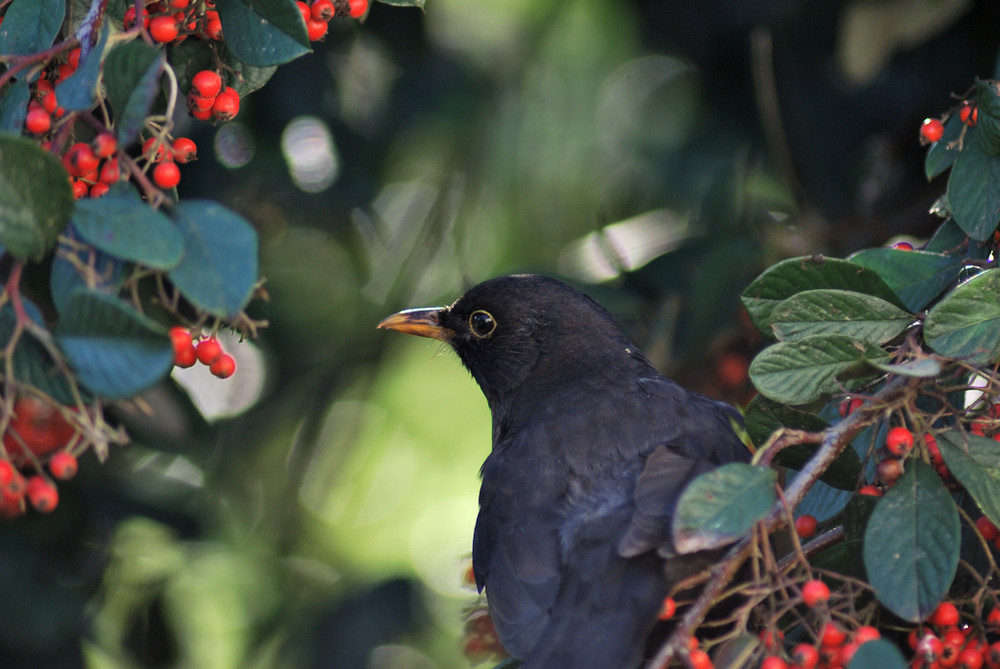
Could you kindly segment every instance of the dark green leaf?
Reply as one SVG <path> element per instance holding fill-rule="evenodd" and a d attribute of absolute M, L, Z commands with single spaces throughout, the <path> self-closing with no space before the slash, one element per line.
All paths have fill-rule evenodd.
<path fill-rule="evenodd" d="M 876 505 L 866 528 L 863 550 L 864 560 L 869 579 L 880 602 L 899 617 L 910 622 L 919 622 L 931 613 L 947 592 L 956 572 L 959 557 L 960 521 L 954 501 L 931 466 L 918 459 L 911 459 L 903 475 Z"/>
<path fill-rule="evenodd" d="M 755 326 L 765 334 L 771 335 L 770 316 L 773 309 L 784 300 L 799 292 L 816 289 L 835 289 L 859 292 L 875 296 L 901 307 L 905 306 L 877 274 L 848 261 L 816 255 L 799 257 L 787 259 L 772 266 L 751 283 L 743 293 L 742 300 Z"/>
<path fill-rule="evenodd" d="M 879 274 L 885 282 L 898 296 L 910 311 L 915 312 L 924 308 L 956 279 L 958 272 L 961 267 L 961 259 L 917 250 L 908 251 L 890 248 L 870 248 L 858 252 L 850 256 L 850 260 Z"/>
<path fill-rule="evenodd" d="M 59 313 L 64 312 L 72 293 L 78 288 L 83 287 L 110 295 L 116 295 L 122 284 L 124 275 L 124 263 L 98 250 L 85 245 L 73 246 L 62 244 L 53 260 L 50 278 L 50 291 L 54 305 Z M 75 241 L 81 238 L 71 224 L 66 231 L 66 235 Z"/>
<path fill-rule="evenodd" d="M 119 143 L 124 146 L 131 143 L 139 134 L 158 92 L 158 80 L 165 63 L 162 50 L 146 45 L 141 39 L 116 45 L 108 54 L 104 66 L 104 80 L 110 104 L 117 117 L 116 132 Z"/>
<path fill-rule="evenodd" d="M 971 238 L 981 241 L 986 239 L 994 232 L 1000 219 L 1000 161 L 986 153 L 981 145 L 982 133 L 972 133 L 971 137 L 966 137 L 963 149 L 955 161 L 948 183 L 948 196 L 950 209 L 956 222 Z"/>
<path fill-rule="evenodd" d="M 850 488 L 838 486 L 829 485 L 821 480 L 813 484 L 795 511 L 797 515 L 808 514 L 814 516 L 818 521 L 823 522 L 840 513 L 854 496 L 853 491 L 857 483 L 856 478 Z M 787 470 L 789 484 L 801 472 L 797 470 Z M 856 456 L 852 453 L 846 457 L 856 460 Z"/>
<path fill-rule="evenodd" d="M 184 241 L 181 234 L 168 217 L 159 211 L 152 209 L 130 186 L 122 184 L 114 187 L 100 199 L 82 199 L 77 201 L 72 218 L 75 227 L 86 241 L 111 255 L 124 260 L 141 263 L 153 269 L 166 270 L 173 268 L 179 263 L 184 252 Z"/>
<path fill-rule="evenodd" d="M 764 517 L 776 499 L 775 486 L 777 475 L 773 470 L 742 463 L 730 463 L 698 477 L 686 487 L 678 501 L 672 524 L 674 545 L 679 553 L 688 553 L 723 546 L 737 539 L 750 530 L 755 523 Z"/>
<path fill-rule="evenodd" d="M 41 259 L 54 243 L 59 233 L 67 224 L 74 201 L 66 174 L 58 159 L 41 149 L 32 140 L 0 133 L 0 243 L 18 259 Z"/>
<path fill-rule="evenodd" d="M 217 0 L 216 6 L 228 47 L 239 61 L 248 65 L 260 67 L 278 65 L 288 62 L 311 51 L 309 39 L 300 13 L 292 0 Z"/>
<path fill-rule="evenodd" d="M 798 410 L 768 399 L 762 395 L 756 395 L 748 405 L 744 415 L 745 427 L 752 441 L 758 448 L 763 446 L 774 431 L 782 427 L 819 432 L 829 427 L 829 423 L 814 414 Z"/>
<path fill-rule="evenodd" d="M 879 298 L 861 293 L 829 289 L 819 289 L 800 292 L 788 298 L 775 307 L 770 316 L 773 330 L 779 340 L 794 341 L 810 335 L 827 334 L 840 334 L 871 343 L 883 343 L 896 337 L 914 320 L 910 314 Z"/>
<path fill-rule="evenodd" d="M 277 70 L 277 66 L 252 66 L 238 60 L 226 43 L 222 44 L 219 55 L 223 63 L 239 76 L 230 77 L 229 85 L 234 88 L 241 97 L 245 96 L 257 90 L 266 84 Z"/>
<path fill-rule="evenodd" d="M 960 121 L 958 114 L 953 114 L 945 124 L 945 131 L 942 139 L 932 145 L 928 150 L 925 161 L 925 173 L 928 181 L 939 175 L 951 167 L 960 152 L 955 144 L 965 126 Z"/>
<path fill-rule="evenodd" d="M 170 63 L 175 72 L 180 90 L 187 91 L 191 86 L 191 78 L 198 72 L 205 69 L 215 69 L 217 57 L 225 67 L 221 73 L 226 84 L 234 88 L 240 96 L 244 97 L 263 86 L 277 70 L 277 66 L 253 67 L 241 62 L 235 57 L 225 43 L 211 45 L 203 40 L 188 40 L 173 46 L 170 51 Z"/>
<path fill-rule="evenodd" d="M 885 639 L 877 639 L 861 644 L 854 653 L 846 669 L 906 669 L 910 666 L 896 646 Z"/>
<path fill-rule="evenodd" d="M 942 254 L 964 259 L 968 241 L 967 234 L 949 217 L 938 228 L 923 250 L 927 252 Z"/>
<path fill-rule="evenodd" d="M 980 146 L 986 154 L 995 157 L 1000 156 L 1000 98 L 993 82 L 978 80 L 976 86 L 976 92 L 974 101 L 978 108 L 978 123 L 974 126 L 970 126 L 967 137 L 971 134 L 976 134 Z"/>
<path fill-rule="evenodd" d="M 3 22 L 0 26 L 0 55 L 29 55 L 46 49 L 52 45 L 62 24 L 65 13 L 65 0 L 15 0 L 8 6 Z"/>
<path fill-rule="evenodd" d="M 81 383 L 95 394 L 114 399 L 128 398 L 148 388 L 166 377 L 173 365 L 173 347 L 164 328 L 117 298 L 79 288 L 71 297 L 54 331 L 57 343 L 76 372 Z"/>
<path fill-rule="evenodd" d="M 945 356 L 964 359 L 979 364 L 1000 359 L 1000 269 L 995 268 L 983 272 L 956 287 L 928 312 L 924 327 L 924 336 L 927 343 L 938 353 Z"/>
<path fill-rule="evenodd" d="M 12 361 L 14 378 L 19 381 L 33 385 L 62 403 L 66 404 L 74 402 L 67 380 L 59 371 L 54 361 L 42 344 L 30 335 L 22 335 L 15 349 Z M 12 305 L 8 302 L 0 310 L 0 340 L 7 343 L 12 335 L 15 327 L 16 319 Z M 35 323 L 44 326 L 45 322 L 38 308 L 29 300 L 22 297 L 22 301 L 26 315 Z"/>
<path fill-rule="evenodd" d="M 888 354 L 880 348 L 843 335 L 818 335 L 791 342 L 780 342 L 765 349 L 752 361 L 749 370 L 751 380 L 760 392 L 774 401 L 793 405 L 808 403 L 839 389 L 838 378 L 859 364 L 868 361 L 888 360 Z"/>
<path fill-rule="evenodd" d="M 993 439 L 959 431 L 954 430 L 937 434 L 937 442 L 945 463 L 952 474 L 966 489 L 972 496 L 982 511 L 992 521 L 1000 527 L 1000 443 Z"/>
<path fill-rule="evenodd" d="M 7 89 L 0 101 L 0 131 L 16 133 L 20 133 L 24 127 L 27 111 L 27 107 L 31 95 L 27 80 L 20 79 L 8 85 Z"/>
<path fill-rule="evenodd" d="M 80 64 L 76 72 L 61 82 L 56 87 L 56 93 L 60 106 L 70 111 L 74 110 L 85 111 L 90 109 L 94 106 L 96 99 L 96 91 L 101 70 L 101 63 L 105 46 L 110 32 L 110 22 L 104 21 L 102 28 L 101 35 L 97 43 Z"/>
<path fill-rule="evenodd" d="M 258 240 L 255 230 L 240 216 L 211 201 L 189 200 L 178 204 L 171 213 L 184 239 L 185 254 L 180 264 L 168 273 L 168 277 L 187 299 L 197 306 L 214 315 L 223 317 L 232 316 L 241 311 L 249 300 L 258 277 Z"/>

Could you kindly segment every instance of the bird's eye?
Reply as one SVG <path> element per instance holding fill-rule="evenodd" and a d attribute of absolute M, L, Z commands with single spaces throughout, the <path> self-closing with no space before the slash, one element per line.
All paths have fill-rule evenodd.
<path fill-rule="evenodd" d="M 470 315 L 469 320 L 469 327 L 474 336 L 481 338 L 489 337 L 497 327 L 497 323 L 491 314 L 482 310 L 477 310 Z"/>

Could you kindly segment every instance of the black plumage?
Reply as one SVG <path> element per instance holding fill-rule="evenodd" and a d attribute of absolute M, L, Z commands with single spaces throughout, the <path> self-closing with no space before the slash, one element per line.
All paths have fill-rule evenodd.
<path fill-rule="evenodd" d="M 669 584 L 705 566 L 705 556 L 673 556 L 669 523 L 677 497 L 691 479 L 726 462 L 749 460 L 749 453 L 732 429 L 733 408 L 682 388 L 661 375 L 621 331 L 610 314 L 591 299 L 557 280 L 533 275 L 516 275 L 489 280 L 471 289 L 449 307 L 407 310 L 386 318 L 378 326 L 449 342 L 489 400 L 493 421 L 493 447 L 481 470 L 480 510 L 473 539 L 473 566 L 478 587 L 485 588 L 492 617 L 503 645 L 529 669 L 625 669 L 638 665 Z"/>

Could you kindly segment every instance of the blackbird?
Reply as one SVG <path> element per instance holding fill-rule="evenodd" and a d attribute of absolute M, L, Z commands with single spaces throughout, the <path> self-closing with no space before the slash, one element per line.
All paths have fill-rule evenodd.
<path fill-rule="evenodd" d="M 638 665 L 670 584 L 708 565 L 705 555 L 674 555 L 670 527 L 672 513 L 683 487 L 696 476 L 728 462 L 749 460 L 749 452 L 733 431 L 731 417 L 739 418 L 731 407 L 680 387 L 660 374 L 598 303 L 557 280 L 537 275 L 515 275 L 491 279 L 471 289 L 449 307 L 409 309 L 385 318 L 377 327 L 447 341 L 481 387 L 492 414 L 493 449 L 481 468 L 480 508 L 473 539 L 473 569 L 478 589 L 485 589 L 490 613 L 503 646 L 528 669 L 627 669 Z"/>

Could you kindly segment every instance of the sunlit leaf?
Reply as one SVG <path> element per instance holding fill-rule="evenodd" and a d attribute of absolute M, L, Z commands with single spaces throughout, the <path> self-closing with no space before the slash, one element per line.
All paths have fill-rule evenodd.
<path fill-rule="evenodd" d="M 59 233 L 67 224 L 74 202 L 66 173 L 58 159 L 51 154 L 42 150 L 31 140 L 7 134 L 0 134 L 0 243 L 18 259 L 41 259 L 56 241 Z"/>
<path fill-rule="evenodd" d="M 677 552 L 686 553 L 724 546 L 745 534 L 758 521 L 764 517 L 776 499 L 775 486 L 777 475 L 774 470 L 741 463 L 730 463 L 698 477 L 687 486 L 678 501 L 672 525 L 674 544 Z"/>
<path fill-rule="evenodd" d="M 888 302 L 879 298 L 861 293 L 841 290 L 820 289 L 800 292 L 788 298 L 775 307 L 770 316 L 772 327 L 779 340 L 794 341 L 810 335 L 825 334 L 840 334 L 871 343 L 885 343 L 898 335 L 914 320 L 911 315 Z"/>
<path fill-rule="evenodd" d="M 995 268 L 983 272 L 956 287 L 929 311 L 924 326 L 924 336 L 927 343 L 938 353 L 945 356 L 964 359 L 976 363 L 986 363 L 1000 358 L 1000 302 L 997 298 L 1000 293 L 1000 269 Z"/>
<path fill-rule="evenodd" d="M 820 398 L 823 394 L 834 392 L 839 388 L 838 377 L 862 362 L 888 360 L 888 354 L 879 347 L 842 335 L 818 335 L 791 342 L 779 342 L 763 350 L 752 362 L 749 369 L 751 380 L 761 393 L 773 400 L 788 404 L 803 404 Z"/>
<path fill-rule="evenodd" d="M 910 459 L 905 472 L 879 501 L 871 515 L 866 529 L 863 550 L 864 560 L 869 579 L 880 602 L 899 617 L 910 622 L 918 622 L 930 614 L 948 591 L 958 566 L 961 526 L 955 504 L 941 480 L 931 467 L 918 459 Z"/>
<path fill-rule="evenodd" d="M 742 300 L 755 326 L 765 334 L 771 335 L 770 316 L 774 308 L 784 300 L 799 292 L 817 289 L 835 289 L 859 292 L 878 297 L 900 307 L 904 306 L 877 273 L 845 260 L 816 255 L 791 258 L 773 265 L 750 284 L 743 293 Z"/>

